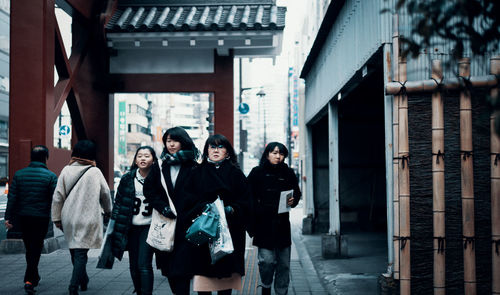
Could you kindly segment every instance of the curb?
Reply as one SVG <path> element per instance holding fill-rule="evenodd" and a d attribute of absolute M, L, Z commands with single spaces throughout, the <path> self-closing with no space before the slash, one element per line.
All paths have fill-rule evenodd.
<path fill-rule="evenodd" d="M 302 238 L 299 232 L 301 230 L 297 224 L 293 224 L 295 228 L 292 228 L 292 239 L 298 254 L 300 262 L 306 274 L 306 278 L 310 288 L 312 294 L 321 292 L 328 295 L 328 292 L 323 285 L 314 266 L 307 250 L 305 246 L 302 241 Z"/>

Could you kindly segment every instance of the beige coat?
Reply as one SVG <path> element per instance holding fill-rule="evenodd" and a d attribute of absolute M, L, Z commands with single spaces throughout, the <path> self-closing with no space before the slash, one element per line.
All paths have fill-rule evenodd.
<path fill-rule="evenodd" d="M 78 180 L 78 178 L 88 166 L 76 162 L 64 167 L 59 177 L 56 189 L 53 196 L 52 209 L 52 222 L 61 221 L 63 231 L 67 242 L 70 249 L 79 248 L 89 249 L 101 247 L 103 235 L 103 223 L 102 212 L 111 213 L 111 203 L 109 187 L 103 175 L 99 169 L 95 167 L 88 169 L 82 177 Z M 66 193 L 70 191 L 69 197 Z"/>

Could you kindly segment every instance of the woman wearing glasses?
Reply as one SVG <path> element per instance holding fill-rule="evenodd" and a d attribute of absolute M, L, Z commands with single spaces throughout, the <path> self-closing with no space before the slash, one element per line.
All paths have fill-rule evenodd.
<path fill-rule="evenodd" d="M 190 290 L 190 281 L 193 275 L 191 265 L 195 263 L 191 256 L 193 246 L 184 237 L 186 231 L 190 224 L 185 222 L 183 218 L 186 199 L 183 188 L 187 180 L 197 165 L 197 160 L 199 153 L 188 133 L 182 127 L 174 127 L 167 130 L 162 137 L 164 148 L 160 158 L 162 159 L 161 173 L 157 166 L 153 168 L 151 172 L 145 180 L 144 189 L 144 194 L 154 208 L 161 214 L 169 218 L 177 218 L 174 242 L 174 247 L 172 252 L 167 252 L 155 250 L 157 265 L 161 270 L 163 275 L 167 277 L 173 293 L 177 295 L 188 295 Z M 164 177 L 168 192 L 176 210 L 177 216 L 172 211 L 165 191 L 161 183 L 161 177 Z"/>
<path fill-rule="evenodd" d="M 196 168 L 186 188 L 189 192 L 192 207 L 188 216 L 192 219 L 201 214 L 207 203 L 213 202 L 219 197 L 223 201 L 226 217 L 234 248 L 234 252 L 223 257 L 212 265 L 208 243 L 197 247 L 194 256 L 196 260 L 193 285 L 193 290 L 200 294 L 208 294 L 212 291 L 218 291 L 219 295 L 231 294 L 232 289 L 241 289 L 241 279 L 244 274 L 244 257 L 247 222 L 250 218 L 249 214 L 251 202 L 249 188 L 246 178 L 238 166 L 234 150 L 227 138 L 219 134 L 208 137 L 203 150 L 203 160 L 201 165 Z"/>

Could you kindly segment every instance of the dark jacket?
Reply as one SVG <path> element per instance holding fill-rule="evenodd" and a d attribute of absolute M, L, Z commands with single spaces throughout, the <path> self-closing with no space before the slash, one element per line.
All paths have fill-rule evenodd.
<path fill-rule="evenodd" d="M 194 246 L 185 239 L 185 233 L 190 224 L 189 220 L 185 219 L 185 204 L 186 200 L 183 188 L 184 188 L 186 181 L 190 176 L 194 168 L 197 164 L 193 161 L 183 162 L 180 168 L 175 185 L 175 189 L 171 179 L 170 166 L 167 162 L 163 162 L 161 170 L 161 176 L 158 166 L 151 170 L 150 175 L 146 178 L 144 186 L 144 194 L 154 209 L 161 213 L 166 206 L 170 206 L 168 199 L 159 177 L 164 177 L 169 194 L 173 202 L 177 213 L 177 218 L 173 252 L 168 252 L 160 251 L 155 249 L 157 267 L 162 270 L 163 276 L 192 276 L 192 266 L 195 262 L 191 260 L 192 256 L 191 254 Z"/>
<path fill-rule="evenodd" d="M 9 189 L 7 207 L 5 213 L 5 220 L 11 220 L 15 215 L 24 216 L 50 217 L 51 206 L 53 195 L 57 182 L 57 178 L 56 174 L 50 171 L 45 164 L 41 162 L 33 161 L 25 168 L 18 170 L 15 174 Z"/>
<path fill-rule="evenodd" d="M 115 222 L 113 233 L 111 235 L 111 243 L 113 256 L 121 260 L 124 252 L 127 248 L 128 238 L 128 233 L 132 222 L 135 197 L 135 185 L 134 181 L 137 169 L 135 169 L 122 176 L 116 194 L 111 217 Z"/>
<path fill-rule="evenodd" d="M 211 277 L 219 277 L 217 278 L 229 277 L 234 273 L 245 274 L 244 261 L 246 230 L 250 219 L 251 207 L 251 199 L 249 187 L 246 178 L 240 169 L 228 161 L 223 161 L 219 168 L 209 163 L 203 163 L 195 170 L 186 187 L 189 191 L 189 205 L 188 218 L 193 219 L 201 213 L 207 204 L 213 202 L 219 195 L 225 206 L 231 206 L 234 212 L 226 215 L 229 229 L 234 247 L 234 252 L 223 257 L 212 266 L 208 244 L 197 247 L 194 256 L 197 262 L 195 265 L 195 274 Z"/>
<path fill-rule="evenodd" d="M 262 166 L 258 166 L 252 169 L 248 177 L 251 187 L 255 205 L 255 234 L 253 244 L 256 246 L 268 249 L 283 248 L 287 247 L 291 245 L 291 238 L 289 217 L 289 213 L 284 213 L 278 214 L 278 208 L 281 191 L 294 190 L 293 196 L 294 200 L 292 207 L 295 207 L 300 200 L 301 194 L 297 179 L 293 170 L 285 164 L 272 165 L 268 162 Z"/>

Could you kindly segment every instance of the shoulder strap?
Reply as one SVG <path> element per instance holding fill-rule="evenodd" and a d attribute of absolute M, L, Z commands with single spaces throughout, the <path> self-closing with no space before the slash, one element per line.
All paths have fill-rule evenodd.
<path fill-rule="evenodd" d="M 66 199 L 68 197 L 73 189 L 79 181 L 84 174 L 91 168 L 94 166 L 90 166 L 86 168 L 83 172 L 78 178 L 71 188 L 66 195 Z"/>
<path fill-rule="evenodd" d="M 158 163 L 160 167 L 160 176 L 161 182 L 165 192 L 166 192 L 170 205 L 170 207 L 174 214 L 177 215 L 177 213 L 173 202 L 169 195 L 168 189 L 162 171 L 161 166 L 162 168 L 162 160 L 158 159 Z"/>

